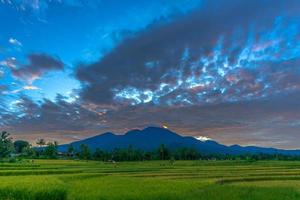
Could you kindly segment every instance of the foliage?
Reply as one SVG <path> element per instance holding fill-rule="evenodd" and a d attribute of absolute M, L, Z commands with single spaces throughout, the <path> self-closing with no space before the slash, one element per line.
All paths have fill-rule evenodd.
<path fill-rule="evenodd" d="M 79 158 L 82 159 L 86 160 L 91 158 L 91 154 L 90 150 L 88 146 L 84 144 L 81 144 L 80 147 L 80 149 L 78 153 Z"/>
<path fill-rule="evenodd" d="M 15 142 L 14 140 L 13 146 L 14 144 L 14 148 L 16 153 L 20 153 L 24 152 L 24 150 L 28 148 L 29 146 L 30 148 L 30 145 L 28 141 L 20 140 L 16 140 Z"/>
<path fill-rule="evenodd" d="M 0 134 L 0 158 L 5 158 L 9 156 L 10 156 L 10 154 L 14 151 L 14 147 L 12 141 L 12 140 L 9 136 L 11 135 L 8 132 L 4 131 L 3 130 Z"/>
<path fill-rule="evenodd" d="M 58 146 L 56 142 L 52 143 L 50 141 L 47 145 L 47 146 L 44 151 L 43 154 L 46 158 L 57 158 L 57 152 L 58 154 L 57 147 Z"/>
<path fill-rule="evenodd" d="M 67 152 L 67 156 L 72 157 L 73 157 L 75 153 L 75 149 L 71 143 L 68 147 Z"/>
<path fill-rule="evenodd" d="M 37 145 L 41 147 L 45 145 L 46 145 L 46 141 L 42 138 L 41 138 L 37 140 L 36 143 Z"/>

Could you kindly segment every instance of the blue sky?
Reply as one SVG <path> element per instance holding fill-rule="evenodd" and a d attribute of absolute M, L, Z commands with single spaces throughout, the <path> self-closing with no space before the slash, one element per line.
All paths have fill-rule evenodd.
<path fill-rule="evenodd" d="M 300 49 L 300 3 L 292 0 L 287 5 L 284 1 L 256 0 L 252 1 L 196 0 L 155 0 L 151 1 L 133 0 L 116 1 L 102 0 L 89 1 L 75 0 L 0 0 L 0 111 L 0 128 L 10 131 L 15 137 L 34 140 L 38 137 L 65 142 L 108 131 L 122 133 L 133 128 L 141 128 L 151 125 L 161 126 L 165 124 L 172 129 L 186 135 L 209 137 L 226 144 L 232 144 L 272 146 L 284 148 L 300 148 L 294 141 L 298 137 L 300 126 L 299 106 L 300 94 L 300 71 L 299 67 Z"/>

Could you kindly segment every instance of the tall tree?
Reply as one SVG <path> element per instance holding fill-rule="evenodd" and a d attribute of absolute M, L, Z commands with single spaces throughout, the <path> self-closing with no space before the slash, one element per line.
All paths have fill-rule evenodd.
<path fill-rule="evenodd" d="M 86 160 L 91 158 L 91 153 L 89 147 L 85 144 L 81 144 L 80 146 L 79 153 L 79 157 L 80 159 L 84 159 Z"/>
<path fill-rule="evenodd" d="M 69 146 L 68 144 L 67 154 L 68 156 L 73 157 L 75 152 L 75 149 L 71 143 Z"/>
<path fill-rule="evenodd" d="M 105 152 L 98 148 L 97 148 L 94 153 L 93 156 L 94 159 L 96 160 L 100 160 L 104 161 L 105 159 Z"/>
<path fill-rule="evenodd" d="M 13 145 L 12 140 L 9 136 L 11 135 L 8 132 L 4 131 L 3 130 L 0 134 L 0 158 L 8 157 L 14 150 L 14 146 Z"/>
<path fill-rule="evenodd" d="M 0 135 L 0 138 L 2 142 L 7 141 L 9 138 L 10 134 L 6 131 L 2 131 Z"/>
<path fill-rule="evenodd" d="M 58 154 L 57 149 L 57 145 L 54 141 L 54 143 L 49 142 L 51 143 L 48 143 L 46 149 L 45 147 L 44 155 L 48 158 L 53 158 L 51 159 L 57 158 L 57 152 Z"/>
<path fill-rule="evenodd" d="M 21 140 L 17 140 L 13 143 L 14 147 L 16 153 L 21 153 L 23 152 L 25 148 L 29 147 L 30 145 L 28 141 Z"/>
<path fill-rule="evenodd" d="M 159 159 L 161 160 L 165 160 L 167 155 L 167 149 L 166 149 L 164 144 L 161 144 L 158 150 L 159 154 Z"/>

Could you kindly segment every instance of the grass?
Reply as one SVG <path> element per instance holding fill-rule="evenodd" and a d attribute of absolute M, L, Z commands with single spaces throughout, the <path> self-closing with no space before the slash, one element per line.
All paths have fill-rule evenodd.
<path fill-rule="evenodd" d="M 234 161 L 177 161 L 172 165 L 167 161 L 127 162 L 114 164 L 99 162 L 87 161 L 49 160 L 35 160 L 34 162 L 12 163 L 0 163 L 0 200 L 113 200 L 119 199 L 126 200 L 138 199 L 141 200 L 151 200 L 155 199 L 166 200 L 172 199 L 179 200 L 183 199 L 208 200 L 296 200 L 300 199 L 300 162 L 280 161 L 266 161 L 256 162 Z"/>

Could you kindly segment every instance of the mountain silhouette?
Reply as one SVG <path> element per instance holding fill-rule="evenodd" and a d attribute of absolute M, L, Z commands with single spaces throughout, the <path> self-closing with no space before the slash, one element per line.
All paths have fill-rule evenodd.
<path fill-rule="evenodd" d="M 93 152 L 97 148 L 108 151 L 110 151 L 116 148 L 128 148 L 128 146 L 147 151 L 151 151 L 157 149 L 163 143 L 167 148 L 174 149 L 182 148 L 184 147 L 193 148 L 204 154 L 229 154 L 233 155 L 242 154 L 256 154 L 260 153 L 271 154 L 296 155 L 300 155 L 300 150 L 287 150 L 272 148 L 268 148 L 252 146 L 248 146 L 244 147 L 239 145 L 226 146 L 218 143 L 212 140 L 202 141 L 196 139 L 196 138 L 188 136 L 182 136 L 176 133 L 164 128 L 154 127 L 149 127 L 142 130 L 132 130 L 123 135 L 117 135 L 113 133 L 109 132 L 85 139 L 68 144 L 60 145 L 58 149 L 59 151 L 63 152 L 67 151 L 68 146 L 71 145 L 78 150 L 81 144 L 87 144 Z"/>

